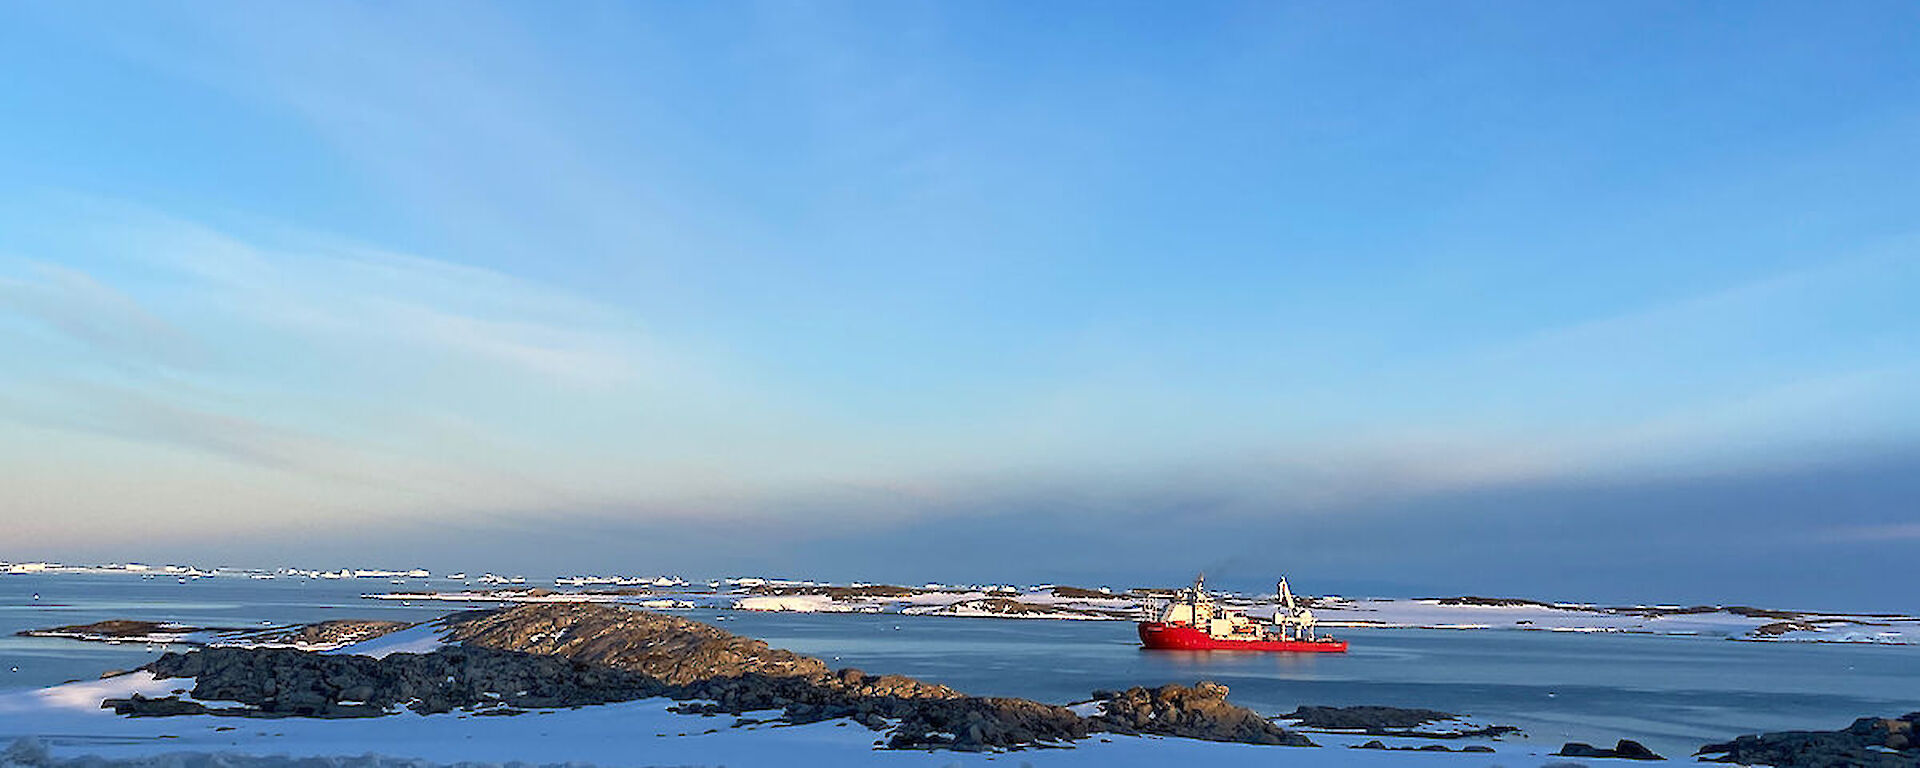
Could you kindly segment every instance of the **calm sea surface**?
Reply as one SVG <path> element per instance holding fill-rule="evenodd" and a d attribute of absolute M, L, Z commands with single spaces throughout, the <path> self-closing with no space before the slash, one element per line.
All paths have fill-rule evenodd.
<path fill-rule="evenodd" d="M 1504 631 L 1345 630 L 1352 647 L 1348 654 L 1303 655 L 1149 652 L 1138 649 L 1131 623 L 973 619 L 853 614 L 781 614 L 695 610 L 690 616 L 790 649 L 875 673 L 903 673 L 978 694 L 1018 696 L 1058 703 L 1083 700 L 1091 690 L 1212 679 L 1231 686 L 1233 700 L 1269 715 L 1303 704 L 1419 706 L 1467 714 L 1483 722 L 1521 726 L 1531 742 L 1554 747 L 1568 740 L 1610 743 L 1618 737 L 1635 738 L 1674 758 L 1704 743 L 1754 731 L 1842 727 L 1861 715 L 1891 715 L 1920 710 L 1920 647 L 1754 643 L 1700 638 Z M 455 603 L 408 604 L 359 598 L 361 592 L 453 587 L 450 583 L 213 578 L 183 583 L 118 575 L 0 575 L 0 689 L 43 686 L 141 665 L 161 651 L 141 644 L 110 645 L 13 636 L 18 630 L 123 618 L 177 621 L 193 625 L 238 627 L 352 617 L 419 621 L 469 606 Z"/>

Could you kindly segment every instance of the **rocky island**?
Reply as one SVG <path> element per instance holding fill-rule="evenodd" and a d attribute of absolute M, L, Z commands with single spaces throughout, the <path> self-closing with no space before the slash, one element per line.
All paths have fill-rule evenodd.
<path fill-rule="evenodd" d="M 178 696 L 106 699 L 101 706 L 130 717 L 209 715 L 249 718 L 315 717 L 327 718 L 378 717 L 406 710 L 424 714 L 460 711 L 509 716 L 531 709 L 592 705 L 663 696 L 682 702 L 676 709 L 691 716 L 775 712 L 777 720 L 797 724 L 845 717 L 883 734 L 885 748 L 974 751 L 1065 746 L 1096 733 L 1144 734 L 1252 744 L 1314 746 L 1311 741 L 1227 700 L 1228 687 L 1210 682 L 1102 692 L 1075 709 L 1016 698 L 970 696 L 942 685 L 897 675 L 872 675 L 853 668 L 830 670 L 825 663 L 688 619 L 601 604 L 559 602 L 457 614 L 437 623 L 448 646 L 424 653 L 393 653 L 378 657 L 266 647 L 210 647 L 165 655 L 142 669 L 161 679 L 192 679 Z"/>

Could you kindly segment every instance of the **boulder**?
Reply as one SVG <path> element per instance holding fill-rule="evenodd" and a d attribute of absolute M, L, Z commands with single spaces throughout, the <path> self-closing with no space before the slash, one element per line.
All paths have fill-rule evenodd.
<path fill-rule="evenodd" d="M 1093 719 L 1096 724 L 1119 733 L 1146 733 L 1218 741 L 1296 746 L 1314 746 L 1311 741 L 1276 725 L 1248 709 L 1226 702 L 1227 685 L 1204 681 L 1192 686 L 1168 685 L 1155 688 L 1134 687 L 1104 700 L 1104 712 Z"/>
<path fill-rule="evenodd" d="M 1622 739 L 1611 749 L 1598 748 L 1585 743 L 1575 742 L 1566 743 L 1555 755 L 1564 757 L 1617 758 L 1644 760 L 1664 760 L 1664 758 L 1635 741 Z"/>
<path fill-rule="evenodd" d="M 1868 717 L 1858 719 L 1847 728 L 1835 731 L 1796 731 L 1743 735 L 1729 742 L 1703 746 L 1696 754 L 1703 760 L 1726 763 L 1775 765 L 1784 768 L 1800 766 L 1849 766 L 1861 768 L 1913 768 L 1920 765 L 1920 746 L 1915 743 L 1916 728 L 1920 728 L 1920 711 L 1893 718 Z"/>
<path fill-rule="evenodd" d="M 111 709 L 116 714 L 131 717 L 153 717 L 183 715 L 206 714 L 208 709 L 199 703 L 183 701 L 176 697 L 150 698 L 136 693 L 126 699 L 107 699 L 102 702 L 101 709 Z"/>

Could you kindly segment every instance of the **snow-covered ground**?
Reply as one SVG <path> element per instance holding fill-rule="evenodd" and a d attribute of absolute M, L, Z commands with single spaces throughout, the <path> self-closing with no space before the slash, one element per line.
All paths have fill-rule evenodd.
<path fill-rule="evenodd" d="M 1294 766 L 1536 766 L 1563 761 L 1543 754 L 1542 745 L 1494 742 L 1495 753 L 1388 752 L 1347 748 L 1367 737 L 1313 734 L 1320 748 L 1259 746 L 1152 737 L 1097 736 L 1070 748 L 980 754 L 877 750 L 882 735 L 845 719 L 798 726 L 760 724 L 737 727 L 731 716 L 703 717 L 668 712 L 669 700 L 655 699 L 564 710 L 539 710 L 516 716 L 482 716 L 459 713 L 423 716 L 410 713 L 363 719 L 252 719 L 204 715 L 129 719 L 98 708 L 101 699 L 138 693 L 155 697 L 192 686 L 189 680 L 155 680 L 149 673 L 133 673 L 103 680 L 0 694 L 0 747 L 22 737 L 38 737 L 56 760 L 88 755 L 123 759 L 186 752 L 302 757 L 379 755 L 441 763 L 570 763 L 606 766 L 723 765 L 738 768 L 760 766 L 1159 766 L 1167 763 Z M 1435 742 L 1388 739 L 1412 746 Z"/>
<path fill-rule="evenodd" d="M 322 651 L 328 653 L 358 655 L 381 658 L 393 653 L 429 653 L 451 644 L 442 638 L 446 631 L 439 622 L 426 622 L 401 631 L 391 633 L 365 641 Z"/>

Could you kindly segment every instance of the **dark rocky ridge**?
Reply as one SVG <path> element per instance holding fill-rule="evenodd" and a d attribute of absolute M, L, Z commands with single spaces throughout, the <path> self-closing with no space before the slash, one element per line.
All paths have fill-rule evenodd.
<path fill-rule="evenodd" d="M 14 633 L 18 636 L 35 637 L 54 637 L 74 639 L 103 641 L 144 638 L 156 635 L 172 635 L 221 629 L 197 627 L 150 621 L 123 619 L 112 619 L 88 624 L 24 630 Z"/>
<path fill-rule="evenodd" d="M 252 717 L 362 717 L 383 715 L 402 707 L 424 715 L 462 709 L 565 707 L 623 701 L 660 695 L 668 687 L 645 675 L 553 657 L 481 648 L 449 648 L 426 654 L 393 654 L 381 660 L 363 656 L 322 654 L 292 649 L 218 647 L 165 655 L 145 667 L 159 678 L 194 678 L 193 699 L 238 702 L 244 706 L 212 708 L 175 699 L 118 699 L 105 701 L 102 706 L 130 716 L 205 714 Z"/>
<path fill-rule="evenodd" d="M 1390 747 L 1378 740 L 1372 740 L 1352 747 L 1358 749 L 1397 751 L 1442 752 L 1481 753 L 1492 753 L 1496 751 L 1486 745 L 1468 745 L 1455 750 L 1444 745 L 1434 744 L 1419 746 L 1406 746 Z"/>
<path fill-rule="evenodd" d="M 1666 760 L 1635 740 L 1620 739 L 1613 748 L 1604 749 L 1580 742 L 1565 743 L 1556 756 L 1592 758 L 1612 758 L 1642 760 Z"/>
<path fill-rule="evenodd" d="M 162 636 L 168 644 L 202 645 L 210 643 L 239 646 L 282 646 L 331 647 L 363 641 L 414 626 L 405 622 L 353 619 L 324 621 L 311 624 L 258 628 L 203 627 L 141 620 L 114 619 L 87 624 L 25 630 L 15 633 L 21 636 L 66 638 L 85 641 L 106 642 L 151 640 Z M 184 635 L 200 635 L 200 638 L 178 637 Z"/>
<path fill-rule="evenodd" d="M 1004 616 L 1075 616 L 1098 618 L 1130 618 L 1139 614 L 1135 610 L 1109 610 L 1078 608 L 1065 606 L 1030 603 L 1004 597 L 987 597 L 958 602 L 925 612 L 925 615 L 943 615 L 954 614 L 961 610 L 969 610 Z"/>
<path fill-rule="evenodd" d="M 1530 606 L 1548 608 L 1557 608 L 1554 604 L 1532 599 L 1520 598 L 1497 598 L 1472 595 L 1431 599 L 1438 605 L 1449 606 L 1515 607 Z"/>
<path fill-rule="evenodd" d="M 1062 745 L 1097 732 L 1142 733 L 1260 744 L 1312 745 L 1309 741 L 1225 700 L 1227 688 L 1219 684 L 1174 685 L 1104 694 L 1105 713 L 1084 718 L 1065 708 L 1021 699 L 968 696 L 950 688 L 897 675 L 869 675 L 856 669 L 828 670 L 823 662 L 682 618 L 595 604 L 540 604 L 456 615 L 445 621 L 449 638 L 465 644 L 425 654 L 395 653 L 381 659 L 280 649 L 211 648 L 164 656 L 146 667 L 160 677 L 193 677 L 195 699 L 240 702 L 239 707 L 212 707 L 174 698 L 108 700 L 102 706 L 131 717 L 200 714 L 252 717 L 374 717 L 402 707 L 426 714 L 461 709 L 509 715 L 529 707 L 565 707 L 665 696 L 685 702 L 676 708 L 687 714 L 733 714 L 778 709 L 786 722 L 799 723 L 846 717 L 876 730 L 891 730 L 887 747 L 974 750 Z"/>
<path fill-rule="evenodd" d="M 1455 739 L 1479 737 L 1496 737 L 1519 732 L 1518 728 L 1506 725 L 1472 726 L 1465 723 L 1459 715 L 1430 709 L 1371 706 L 1332 707 L 1328 706 L 1302 706 L 1280 718 L 1297 722 L 1297 727 L 1304 729 L 1412 738 Z M 1424 729 L 1420 726 L 1455 721 L 1463 727 L 1444 730 Z"/>
<path fill-rule="evenodd" d="M 893 585 L 835 586 L 826 585 L 763 585 L 750 588 L 750 594 L 771 596 L 826 595 L 835 600 L 843 600 L 874 597 L 885 598 L 906 597 L 921 593 L 952 590 L 938 590 L 918 589 Z"/>
<path fill-rule="evenodd" d="M 1732 741 L 1704 746 L 1696 754 L 1701 760 L 1724 763 L 1763 764 L 1789 768 L 1920 768 L 1920 711 L 1893 718 L 1860 718 L 1847 728 L 1836 731 L 1792 731 L 1740 736 Z"/>
<path fill-rule="evenodd" d="M 365 619 L 342 619 L 285 627 L 245 631 L 222 636 L 215 641 L 221 644 L 333 647 L 368 640 L 413 627 L 414 623 Z"/>
<path fill-rule="evenodd" d="M 1458 719 L 1456 714 L 1428 709 L 1369 706 L 1335 707 L 1329 706 L 1302 706 L 1282 718 L 1299 721 L 1299 725 L 1310 728 L 1367 730 L 1376 729 L 1410 729 L 1429 723 Z"/>
<path fill-rule="evenodd" d="M 770 646 L 763 641 L 739 636 L 697 621 L 650 612 L 589 603 L 527 604 L 506 609 L 458 614 L 446 620 L 446 639 L 466 646 L 552 656 L 644 674 L 666 684 L 681 685 L 700 680 L 756 673 L 774 677 L 824 678 L 830 671 L 822 661 Z"/>
<path fill-rule="evenodd" d="M 1097 599 L 1111 599 L 1124 597 L 1110 592 L 1064 585 L 1056 585 L 1049 588 L 1049 592 L 1057 597 L 1068 598 Z"/>
<path fill-rule="evenodd" d="M 1762 625 L 1752 630 L 1752 636 L 1760 638 L 1768 638 L 1775 637 L 1796 631 L 1814 631 L 1824 628 L 1820 625 L 1815 623 L 1799 621 L 1781 621 Z"/>
<path fill-rule="evenodd" d="M 1204 681 L 1190 687 L 1171 685 L 1151 689 L 1135 687 L 1119 693 L 1095 692 L 1095 699 L 1104 701 L 1103 713 L 1092 719 L 1105 730 L 1125 734 L 1150 733 L 1215 741 L 1296 746 L 1313 746 L 1312 742 L 1300 735 L 1287 731 L 1248 709 L 1226 702 L 1228 686 Z"/>

